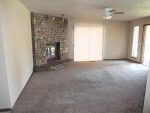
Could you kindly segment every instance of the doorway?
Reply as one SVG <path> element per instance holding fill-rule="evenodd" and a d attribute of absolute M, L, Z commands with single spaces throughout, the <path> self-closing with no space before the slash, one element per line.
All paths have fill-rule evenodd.
<path fill-rule="evenodd" d="M 142 58 L 141 56 L 142 60 L 142 63 L 147 66 L 150 66 L 150 25 L 145 25 L 143 29 L 143 36 L 142 49 Z"/>
<path fill-rule="evenodd" d="M 95 61 L 102 60 L 102 48 L 103 32 L 103 26 L 97 25 L 76 25 L 74 28 L 74 61 Z"/>

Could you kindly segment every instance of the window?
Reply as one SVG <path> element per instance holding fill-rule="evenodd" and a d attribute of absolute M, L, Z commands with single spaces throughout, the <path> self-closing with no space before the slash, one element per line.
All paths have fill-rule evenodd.
<path fill-rule="evenodd" d="M 138 54 L 138 45 L 139 31 L 139 26 L 135 26 L 133 30 L 133 37 L 132 48 L 132 52 L 131 56 L 134 58 L 137 58 Z"/>

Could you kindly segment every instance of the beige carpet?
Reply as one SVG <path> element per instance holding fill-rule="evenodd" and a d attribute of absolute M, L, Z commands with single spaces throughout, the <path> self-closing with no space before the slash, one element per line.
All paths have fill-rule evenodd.
<path fill-rule="evenodd" d="M 147 68 L 143 65 L 130 62 L 126 61 L 104 61 L 102 62 L 88 62 L 72 63 L 65 68 L 55 71 L 50 72 L 46 72 L 34 73 L 29 82 L 22 93 L 13 109 L 12 113 L 142 113 L 144 98 L 145 89 L 146 81 L 146 76 Z"/>

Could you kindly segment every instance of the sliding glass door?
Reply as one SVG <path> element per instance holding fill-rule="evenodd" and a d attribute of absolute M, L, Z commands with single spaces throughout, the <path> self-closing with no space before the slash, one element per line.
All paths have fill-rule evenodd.
<path fill-rule="evenodd" d="M 102 60 L 102 48 L 103 32 L 103 27 L 99 25 L 77 25 L 79 26 L 75 26 L 74 31 L 74 60 L 77 61 L 93 61 Z"/>
<path fill-rule="evenodd" d="M 74 60 L 77 61 L 88 61 L 88 42 L 89 44 L 88 35 L 88 28 L 85 26 L 75 26 L 74 29 Z"/>

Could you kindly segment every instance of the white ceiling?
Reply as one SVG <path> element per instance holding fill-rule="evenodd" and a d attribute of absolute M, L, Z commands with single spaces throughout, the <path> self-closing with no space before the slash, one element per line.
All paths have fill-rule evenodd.
<path fill-rule="evenodd" d="M 150 16 L 150 0 L 20 0 L 30 11 L 35 12 L 41 13 L 58 16 L 59 15 L 63 13 L 64 14 L 68 17 L 73 18 L 92 19 L 102 19 L 103 12 L 103 8 L 108 7 L 110 7 L 116 9 L 120 11 L 124 11 L 126 13 L 123 15 L 115 15 L 113 16 L 113 20 L 118 20 L 125 21 L 132 20 L 143 17 Z"/>

